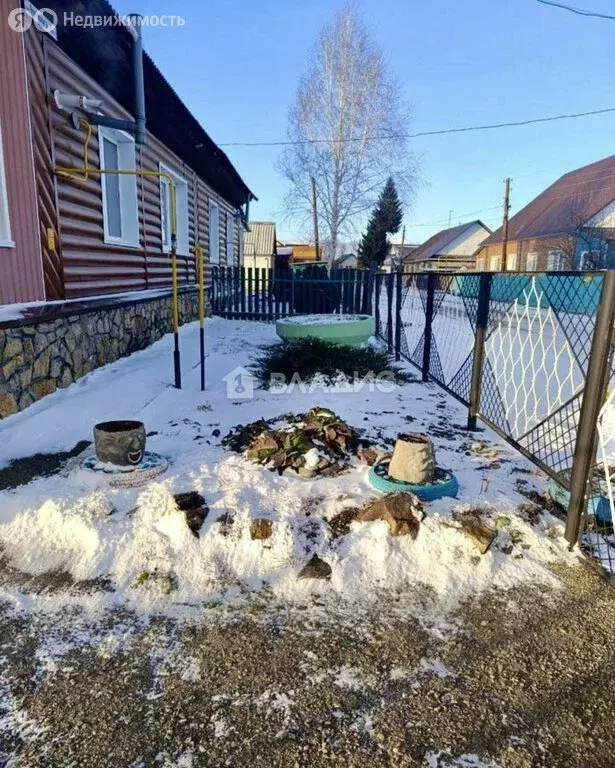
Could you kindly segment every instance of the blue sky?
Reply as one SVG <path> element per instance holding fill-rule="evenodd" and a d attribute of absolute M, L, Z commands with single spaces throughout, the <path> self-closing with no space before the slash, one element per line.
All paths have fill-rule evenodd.
<path fill-rule="evenodd" d="M 410 132 L 586 111 L 614 106 L 615 21 L 582 17 L 528 0 L 358 0 L 357 5 L 376 40 L 381 44 L 414 112 Z M 180 28 L 145 28 L 145 47 L 179 95 L 217 143 L 285 139 L 287 113 L 321 27 L 332 19 L 339 5 L 329 0 L 292 1 L 286 0 L 206 0 L 114 0 L 116 11 L 148 14 L 181 13 L 187 22 Z M 477 217 L 493 228 L 499 226 L 504 177 L 512 176 L 512 209 L 514 213 L 562 173 L 615 153 L 615 113 L 547 124 L 450 136 L 418 138 L 411 144 L 420 162 L 422 180 L 413 206 L 405 212 L 406 242 L 420 242 L 447 225 L 451 209 L 453 223 Z M 251 209 L 251 219 L 276 220 L 280 239 L 294 239 L 293 228 L 282 221 L 281 204 L 286 185 L 274 168 L 280 148 L 256 147 L 224 149 L 259 200 Z M 574 5 L 613 14 L 613 0 L 575 0 Z"/>

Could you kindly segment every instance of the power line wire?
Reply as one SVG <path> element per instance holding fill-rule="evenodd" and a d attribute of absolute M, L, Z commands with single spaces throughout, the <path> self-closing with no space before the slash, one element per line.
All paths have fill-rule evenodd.
<path fill-rule="evenodd" d="M 598 115 L 615 112 L 615 107 L 576 113 L 563 114 L 552 116 L 492 124 L 487 124 L 453 128 L 424 131 L 415 133 L 378 135 L 370 137 L 352 137 L 336 140 L 324 139 L 309 139 L 289 141 L 228 142 L 218 143 L 219 147 L 264 147 L 291 146 L 329 143 L 336 144 L 382 140 L 405 139 L 479 131 L 490 130 L 512 127 L 518 127 L 541 123 Z"/>
<path fill-rule="evenodd" d="M 579 8 L 556 2 L 553 0 L 537 0 L 539 3 L 563 9 L 575 14 L 588 17 L 595 17 L 604 19 L 615 20 L 615 16 L 610 15 Z"/>

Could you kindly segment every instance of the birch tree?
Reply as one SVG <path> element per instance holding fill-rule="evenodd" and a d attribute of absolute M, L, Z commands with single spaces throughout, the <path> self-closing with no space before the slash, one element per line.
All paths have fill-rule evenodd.
<path fill-rule="evenodd" d="M 312 214 L 311 177 L 316 179 L 319 226 L 327 257 L 331 261 L 335 258 L 340 238 L 352 238 L 356 236 L 387 178 L 393 177 L 402 201 L 408 202 L 415 185 L 415 163 L 404 134 L 409 132 L 409 112 L 402 99 L 398 83 L 388 70 L 381 50 L 373 40 L 357 13 L 348 7 L 338 14 L 332 25 L 325 27 L 319 37 L 311 64 L 301 80 L 289 115 L 288 138 L 290 143 L 279 160 L 279 169 L 290 184 L 284 207 L 287 217 L 305 228 Z"/>

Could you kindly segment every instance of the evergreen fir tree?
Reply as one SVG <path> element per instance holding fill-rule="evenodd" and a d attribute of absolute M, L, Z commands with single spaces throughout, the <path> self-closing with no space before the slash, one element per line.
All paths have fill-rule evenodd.
<path fill-rule="evenodd" d="M 387 235 L 397 233 L 401 226 L 403 214 L 401 205 L 393 179 L 389 177 L 370 217 L 366 231 L 360 241 L 358 252 L 358 261 L 361 266 L 366 267 L 372 262 L 381 265 L 387 256 L 389 249 Z"/>

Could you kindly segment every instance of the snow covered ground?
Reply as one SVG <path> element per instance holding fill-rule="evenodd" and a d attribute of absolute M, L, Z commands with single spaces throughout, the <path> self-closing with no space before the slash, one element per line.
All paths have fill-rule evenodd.
<path fill-rule="evenodd" d="M 6 563 L 22 574 L 68 573 L 76 586 L 88 584 L 89 589 L 28 590 L 5 578 L 0 598 L 15 609 L 57 611 L 73 605 L 93 614 L 118 605 L 145 614 L 202 615 L 203 606 L 244 600 L 251 595 L 294 604 L 326 600 L 375 603 L 384 594 L 401 594 L 415 600 L 417 613 L 427 593 L 443 618 L 463 600 L 491 589 L 538 583 L 558 586 L 549 566 L 558 561 L 576 561 L 563 540 L 561 523 L 544 512 L 536 526 L 524 521 L 516 508 L 525 501 L 518 488 L 544 489 L 544 477 L 492 433 L 470 434 L 463 429 L 466 410 L 435 386 L 413 381 L 383 393 L 374 387 L 355 392 L 315 391 L 269 392 L 255 389 L 245 369 L 262 344 L 276 341 L 274 325 L 210 319 L 206 322 L 207 356 L 207 391 L 199 391 L 197 324 L 181 329 L 183 390 L 172 388 L 172 337 L 167 337 L 144 351 L 99 370 L 1 423 L 0 468 L 14 459 L 40 453 L 70 450 L 79 440 L 90 440 L 95 423 L 111 419 L 143 420 L 149 435 L 147 448 L 169 459 L 168 472 L 141 489 L 113 489 L 106 478 L 74 466 L 67 471 L 0 493 L 0 543 Z M 434 438 L 438 464 L 455 472 L 460 484 L 459 498 L 430 503 L 416 541 L 409 536 L 391 537 L 386 522 L 353 523 L 348 535 L 335 539 L 326 521 L 344 508 L 360 506 L 379 494 L 368 485 L 368 467 L 356 461 L 346 473 L 334 478 L 305 479 L 288 470 L 281 476 L 222 448 L 221 439 L 234 426 L 291 412 L 300 413 L 316 405 L 328 407 L 383 447 L 390 446 L 400 431 L 426 431 Z M 450 523 L 453 509 L 479 505 L 488 509 L 487 517 L 500 531 L 496 545 L 481 557 L 470 540 Z M 173 494 L 194 489 L 203 495 L 210 509 L 198 538 L 193 536 L 173 500 Z M 315 553 L 332 565 L 331 581 L 297 580 L 298 571 Z M 272 538 L 253 541 L 249 533 L 251 520 L 262 517 L 273 521 Z M 478 438 L 487 444 L 487 450 L 472 450 Z"/>

